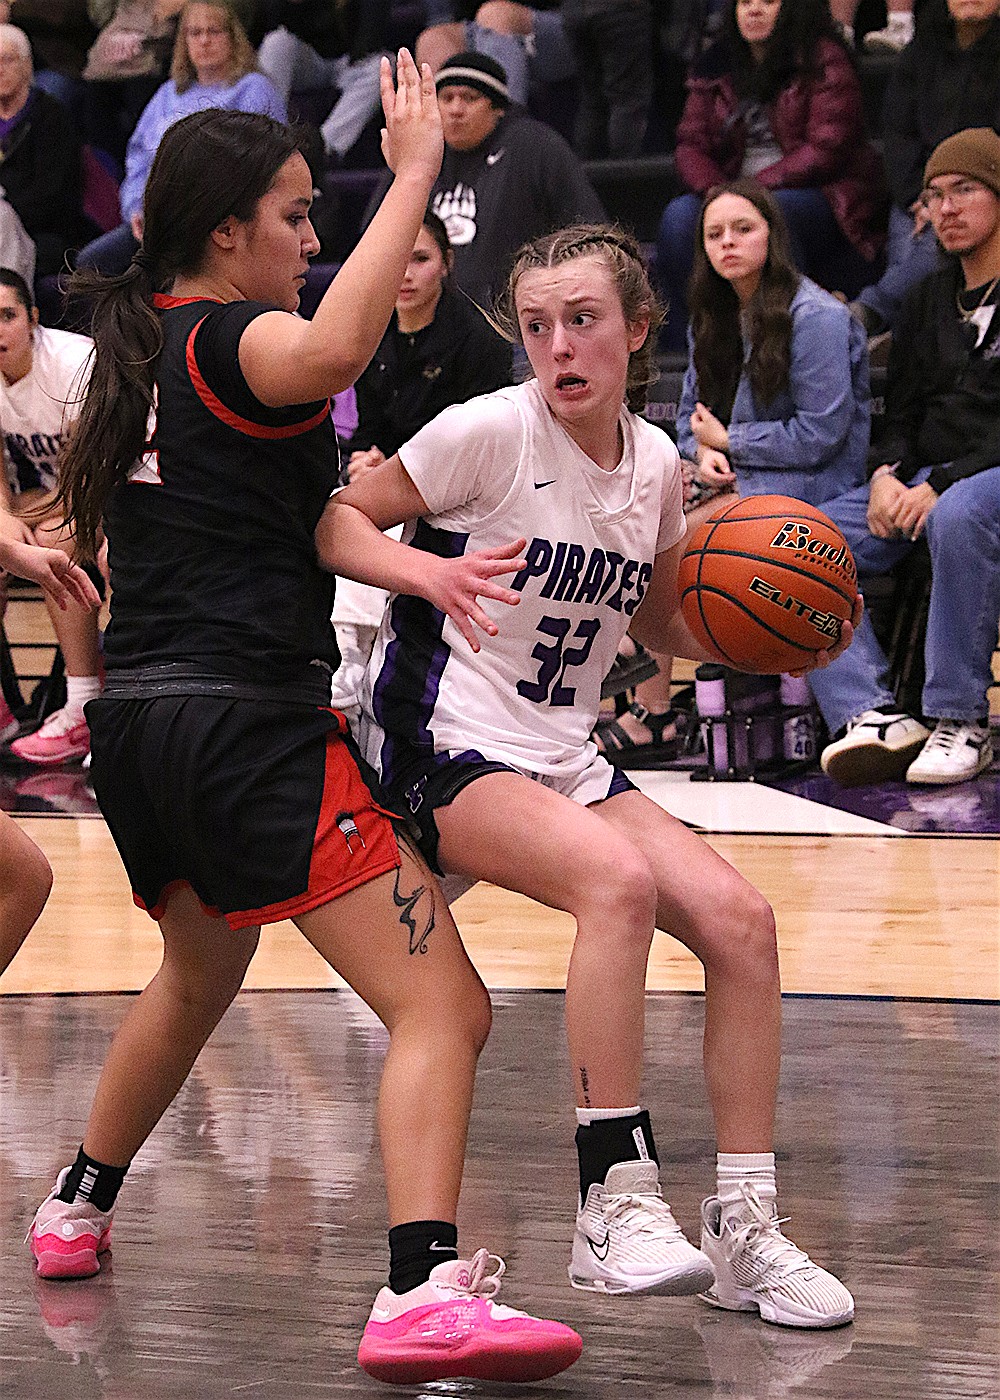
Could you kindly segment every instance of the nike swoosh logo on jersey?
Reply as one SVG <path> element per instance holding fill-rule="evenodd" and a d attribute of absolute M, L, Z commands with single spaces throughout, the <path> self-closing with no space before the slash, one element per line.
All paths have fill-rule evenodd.
<path fill-rule="evenodd" d="M 501 160 L 505 153 L 505 148 L 501 148 L 500 150 L 487 154 L 486 161 L 487 166 L 492 166 Z"/>
<path fill-rule="evenodd" d="M 610 1234 L 608 1231 L 604 1240 L 600 1246 L 592 1239 L 588 1236 L 585 1237 L 591 1250 L 598 1259 L 603 1261 L 607 1257 L 610 1243 Z"/>
<path fill-rule="evenodd" d="M 534 488 L 537 490 L 555 483 L 555 479 L 549 479 L 551 480 L 540 482 L 537 481 L 533 482 Z"/>

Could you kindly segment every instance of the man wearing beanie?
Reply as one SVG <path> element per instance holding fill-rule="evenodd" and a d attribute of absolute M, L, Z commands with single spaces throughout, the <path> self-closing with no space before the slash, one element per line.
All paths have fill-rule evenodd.
<path fill-rule="evenodd" d="M 871 483 L 823 506 L 846 534 L 862 576 L 886 572 L 925 538 L 930 549 L 932 572 L 921 718 L 900 712 L 890 688 L 886 660 L 866 617 L 848 651 L 827 669 L 808 678 L 831 732 L 845 730 L 822 754 L 823 770 L 840 783 L 851 784 L 905 777 L 909 783 L 941 785 L 973 778 L 992 762 L 987 692 L 1000 612 L 1000 135 L 986 127 L 963 130 L 938 144 L 926 164 L 922 199 L 947 263 L 911 290 L 901 308 L 889 358 L 884 427 L 870 457 Z"/>
<path fill-rule="evenodd" d="M 456 284 L 481 307 L 488 308 L 507 276 L 515 252 L 524 242 L 569 223 L 602 221 L 606 215 L 569 144 L 551 128 L 510 103 L 505 70 L 493 59 L 476 51 L 456 54 L 438 70 L 435 78 L 444 132 L 445 150 L 441 173 L 432 190 L 431 207 L 445 223 L 455 256 L 453 278 Z M 364 222 L 369 222 L 387 190 L 392 175 L 387 174 L 370 201 Z"/>

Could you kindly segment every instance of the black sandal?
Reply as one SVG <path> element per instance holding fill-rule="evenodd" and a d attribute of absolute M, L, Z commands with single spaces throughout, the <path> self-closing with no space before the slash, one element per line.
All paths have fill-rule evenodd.
<path fill-rule="evenodd" d="M 622 727 L 619 719 L 600 721 L 596 727 L 593 736 L 602 755 L 621 768 L 631 769 L 655 768 L 678 757 L 683 746 L 685 713 L 671 707 L 659 714 L 654 714 L 638 702 L 632 702 L 627 711 L 652 735 L 649 742 L 637 744 Z M 673 726 L 675 733 L 664 738 L 666 729 Z"/>
<path fill-rule="evenodd" d="M 634 652 L 631 656 L 619 652 L 602 684 L 601 693 L 601 700 L 611 699 L 658 674 L 659 667 L 653 656 L 638 643 L 633 642 Z"/>

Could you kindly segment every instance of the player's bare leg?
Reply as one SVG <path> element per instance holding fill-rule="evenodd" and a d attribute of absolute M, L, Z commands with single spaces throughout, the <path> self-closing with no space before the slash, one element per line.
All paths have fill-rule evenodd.
<path fill-rule="evenodd" d="M 437 884 L 418 857 L 402 846 L 400 871 L 386 874 L 295 920 L 305 936 L 371 1007 L 387 1027 L 390 1039 L 379 1095 L 379 1123 L 388 1194 L 390 1225 L 421 1219 L 454 1220 L 461 1181 L 476 1064 L 489 1033 L 491 1016 L 489 995 L 468 958 Z"/>
<path fill-rule="evenodd" d="M 689 1293 L 710 1285 L 713 1275 L 707 1259 L 684 1238 L 660 1193 L 655 1145 L 648 1116 L 640 1104 L 646 966 L 656 912 L 656 890 L 649 864 L 635 845 L 592 811 L 517 774 L 493 773 L 474 780 L 437 814 L 442 868 L 512 889 L 575 916 L 577 933 L 567 975 L 566 1008 L 567 1034 L 577 1099 L 580 1201 L 569 1276 L 575 1286 L 599 1291 Z"/>
<path fill-rule="evenodd" d="M 702 1245 L 716 1272 L 715 1283 L 701 1296 L 721 1308 L 759 1312 L 766 1321 L 808 1328 L 835 1327 L 853 1319 L 854 1304 L 850 1293 L 833 1275 L 820 1268 L 782 1234 L 777 1211 L 773 1135 L 780 1057 L 780 988 L 773 914 L 763 897 L 698 837 L 638 792 L 628 792 L 608 799 L 593 808 L 617 831 L 627 834 L 648 860 L 658 889 L 657 925 L 688 946 L 704 964 L 706 985 L 704 1055 L 707 1084 L 718 1136 L 717 1192 L 702 1204 Z"/>
<path fill-rule="evenodd" d="M 9 965 L 41 913 L 51 889 L 52 875 L 47 859 L 34 843 L 6 813 L 0 813 L 0 975 Z"/>

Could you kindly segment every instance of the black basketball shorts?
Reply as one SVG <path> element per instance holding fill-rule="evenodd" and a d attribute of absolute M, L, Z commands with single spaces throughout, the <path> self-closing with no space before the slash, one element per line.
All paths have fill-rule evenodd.
<path fill-rule="evenodd" d="M 400 859 L 392 822 L 366 787 L 344 717 L 333 709 L 196 695 L 137 699 L 97 699 L 85 709 L 92 736 L 92 777 L 97 797 L 129 876 L 136 904 L 158 920 L 174 887 L 189 884 L 208 914 L 223 916 L 233 930 L 273 922 L 312 910 L 398 866 Z"/>

